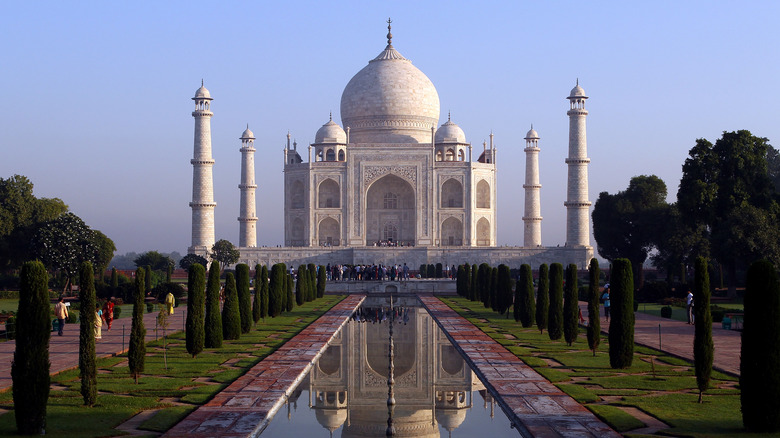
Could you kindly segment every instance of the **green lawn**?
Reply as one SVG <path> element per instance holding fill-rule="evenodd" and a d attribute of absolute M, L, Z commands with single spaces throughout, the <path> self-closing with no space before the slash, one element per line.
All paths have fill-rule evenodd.
<path fill-rule="evenodd" d="M 635 407 L 657 418 L 671 427 L 662 431 L 664 435 L 692 437 L 756 437 L 743 431 L 737 378 L 713 371 L 710 389 L 704 393 L 704 404 L 697 403 L 698 395 L 693 364 L 689 362 L 647 347 L 635 346 L 633 365 L 627 369 L 614 370 L 610 367 L 607 336 L 603 334 L 595 358 L 588 348 L 584 327 L 580 329 L 580 338 L 570 347 L 563 341 L 550 341 L 546 329 L 542 334 L 537 328 L 525 329 L 513 320 L 484 308 L 481 302 L 471 302 L 463 298 L 439 297 L 457 312 L 495 339 L 499 340 L 513 353 L 621 433 L 631 436 L 630 431 L 644 426 L 642 422 L 618 408 L 623 406 Z M 515 338 L 507 341 L 507 333 Z"/>
<path fill-rule="evenodd" d="M 98 393 L 97 406 L 90 408 L 82 406 L 78 369 L 62 372 L 52 377 L 52 383 L 63 388 L 51 391 L 47 412 L 46 436 L 77 437 L 97 437 L 122 435 L 113 428 L 145 409 L 158 409 L 159 413 L 145 422 L 142 429 L 164 433 L 196 407 L 205 403 L 259 361 L 271 353 L 344 298 L 343 296 L 327 295 L 325 297 L 305 304 L 275 318 L 268 318 L 249 333 L 234 341 L 225 341 L 222 348 L 206 350 L 193 359 L 186 351 L 184 335 L 181 331 L 168 336 L 165 353 L 168 362 L 166 367 L 162 340 L 148 343 L 144 374 L 136 385 L 129 373 L 125 355 L 98 360 Z M 0 436 L 14 436 L 16 429 L 13 411 L 0 416 Z M 11 390 L 0 393 L 0 407 L 13 410 Z M 175 406 L 161 401 L 163 397 L 173 397 L 187 406 Z M 209 377 L 207 382 L 193 381 L 200 377 Z M 224 362 L 237 358 L 238 361 L 228 366 Z M 179 321 L 174 319 L 174 327 L 178 328 Z M 129 317 L 129 309 L 122 314 Z M 147 326 L 147 331 L 155 328 Z"/>
<path fill-rule="evenodd" d="M 640 303 L 638 306 L 638 311 L 644 313 L 661 317 L 661 309 L 664 305 L 652 303 Z M 687 316 L 686 309 L 680 307 L 672 306 L 672 315 L 671 319 L 684 322 L 687 321 Z M 717 303 L 717 305 L 735 312 L 742 312 L 744 307 L 742 304 Z"/>

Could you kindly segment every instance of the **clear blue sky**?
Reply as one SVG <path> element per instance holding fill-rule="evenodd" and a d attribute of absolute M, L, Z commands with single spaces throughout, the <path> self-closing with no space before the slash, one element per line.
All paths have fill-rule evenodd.
<path fill-rule="evenodd" d="M 591 202 L 603 191 L 625 190 L 632 175 L 656 174 L 666 182 L 674 201 L 684 159 L 697 138 L 717 139 L 724 130 L 748 129 L 780 147 L 780 114 L 774 93 L 779 82 L 780 2 L 661 1 L 645 2 L 365 2 L 148 2 L 4 2 L 0 10 L 0 80 L 4 87 L 0 109 L 0 177 L 23 174 L 33 180 L 37 197 L 60 197 L 91 226 L 113 238 L 119 252 L 155 250 L 184 252 L 190 243 L 193 136 L 192 97 L 203 79 L 212 96 L 217 239 L 238 240 L 240 135 L 247 123 L 257 136 L 258 242 L 270 246 L 283 243 L 282 149 L 288 129 L 304 149 L 332 110 L 338 123 L 340 96 L 349 79 L 385 47 L 386 18 L 393 17 L 393 45 L 431 79 L 440 95 L 443 124 L 449 111 L 478 151 L 492 129 L 498 149 L 498 242 L 502 245 L 522 245 L 524 137 L 532 122 L 540 135 L 543 244 L 553 246 L 565 243 L 564 209 L 568 128 L 566 97 L 578 78 L 590 98 L 587 104 Z"/>

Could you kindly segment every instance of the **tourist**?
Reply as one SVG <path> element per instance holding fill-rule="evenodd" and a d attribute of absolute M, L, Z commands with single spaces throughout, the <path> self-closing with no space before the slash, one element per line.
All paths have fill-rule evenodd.
<path fill-rule="evenodd" d="M 63 330 L 66 318 L 68 317 L 68 310 L 66 305 L 64 302 L 64 297 L 61 295 L 55 307 L 55 316 L 58 321 L 58 335 L 61 336 L 63 335 Z"/>
<path fill-rule="evenodd" d="M 608 323 L 610 319 L 610 284 L 608 283 L 604 285 L 604 290 L 601 296 L 601 302 L 603 303 L 604 307 L 605 319 Z"/>
<path fill-rule="evenodd" d="M 403 274 L 403 279 L 406 281 L 408 281 L 409 277 L 409 269 L 406 263 L 404 263 L 403 266 L 402 270 Z"/>
<path fill-rule="evenodd" d="M 113 298 L 112 296 L 109 300 L 107 300 L 103 307 L 103 316 L 107 324 L 107 330 L 110 331 L 111 329 L 113 318 L 113 311 L 114 307 Z"/>
<path fill-rule="evenodd" d="M 175 298 L 173 294 L 169 292 L 166 296 L 165 300 L 165 304 L 167 309 L 167 313 L 172 316 L 174 313 Z"/>
<path fill-rule="evenodd" d="M 691 291 L 689 290 L 687 294 L 686 301 L 687 318 L 687 322 L 690 326 L 694 324 L 694 316 L 693 312 L 694 306 L 693 295 Z"/>
<path fill-rule="evenodd" d="M 103 313 L 98 303 L 96 306 L 95 316 L 94 329 L 95 339 L 98 340 L 102 339 L 102 335 L 101 331 L 103 322 Z"/>

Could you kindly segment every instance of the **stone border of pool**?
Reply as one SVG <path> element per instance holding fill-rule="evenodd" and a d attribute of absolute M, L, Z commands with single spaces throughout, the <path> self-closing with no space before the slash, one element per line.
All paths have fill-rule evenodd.
<path fill-rule="evenodd" d="M 599 419 L 595 415 L 541 376 L 501 345 L 491 338 L 436 297 L 420 295 L 420 300 L 429 313 L 453 344 L 461 353 L 518 430 L 525 436 L 544 437 L 622 437 Z"/>
<path fill-rule="evenodd" d="M 196 410 L 162 436 L 169 437 L 185 436 L 194 438 L 203 437 L 243 437 L 259 435 L 306 375 L 335 335 L 348 320 L 350 316 L 365 298 L 365 295 L 350 295 L 335 306 L 270 355 L 264 359 L 218 394 L 210 401 Z"/>

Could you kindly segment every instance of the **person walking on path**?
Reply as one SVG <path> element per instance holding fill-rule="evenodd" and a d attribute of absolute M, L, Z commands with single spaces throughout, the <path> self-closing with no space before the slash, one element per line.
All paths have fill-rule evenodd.
<path fill-rule="evenodd" d="M 694 306 L 693 295 L 691 291 L 689 289 L 686 299 L 687 321 L 687 322 L 690 326 L 694 324 L 694 319 L 693 310 Z"/>
<path fill-rule="evenodd" d="M 608 323 L 610 320 L 610 287 L 609 283 L 606 283 L 603 292 L 600 299 L 604 306 L 605 320 Z"/>
<path fill-rule="evenodd" d="M 95 335 L 95 339 L 98 340 L 102 339 L 103 313 L 99 305 L 96 305 L 96 316 L 94 329 Z"/>
<path fill-rule="evenodd" d="M 102 312 L 103 310 L 103 316 L 107 324 L 107 331 L 110 332 L 112 324 L 113 318 L 113 308 L 114 310 L 113 296 L 111 299 L 107 300 L 103 307 Z"/>
<path fill-rule="evenodd" d="M 169 315 L 173 315 L 174 313 L 175 298 L 173 294 L 169 292 L 166 296 L 165 301 L 166 308 Z"/>
<path fill-rule="evenodd" d="M 68 316 L 68 310 L 66 305 L 64 302 L 64 297 L 61 295 L 55 307 L 55 316 L 58 320 L 58 335 L 61 336 L 63 335 L 63 332 L 65 321 Z"/>

